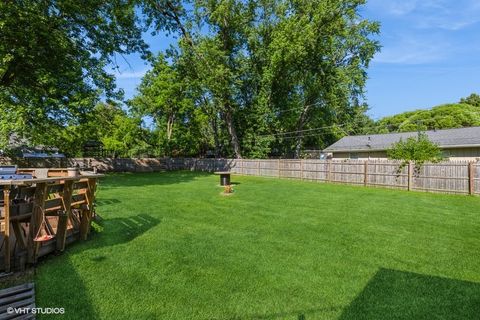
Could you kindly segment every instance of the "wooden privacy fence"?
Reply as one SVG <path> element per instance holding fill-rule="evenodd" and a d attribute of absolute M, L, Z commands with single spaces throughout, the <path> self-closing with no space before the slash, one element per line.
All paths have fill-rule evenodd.
<path fill-rule="evenodd" d="M 124 172 L 150 172 L 171 170 L 218 171 L 231 171 L 238 174 L 309 180 L 323 182 L 341 183 L 412 190 L 462 194 L 480 194 L 480 162 L 463 162 L 457 161 L 437 163 L 426 163 L 417 174 L 412 166 L 400 167 L 401 162 L 386 160 L 379 161 L 339 160 L 318 160 L 310 159 L 306 160 L 280 159 L 221 159 L 199 158 L 139 158 L 135 159 L 91 158 L 72 158 L 63 160 L 70 166 L 76 166 L 82 168 L 96 168 L 101 172 L 119 171 Z M 38 163 L 31 162 L 32 165 L 44 165 L 46 160 L 41 159 Z M 6 163 L 17 163 L 11 159 L 4 159 L 0 162 Z"/>
<path fill-rule="evenodd" d="M 334 183 L 341 183 L 367 186 L 384 187 L 408 190 L 463 194 L 480 194 L 480 162 L 456 162 L 426 163 L 417 171 L 413 164 L 402 166 L 400 161 L 380 160 L 370 160 L 366 161 L 354 160 L 313 160 L 269 159 L 204 159 L 182 158 L 180 159 L 168 159 L 168 169 L 173 170 L 180 169 L 206 171 L 223 171 L 228 170 L 236 174 L 269 177 L 285 178 Z"/>

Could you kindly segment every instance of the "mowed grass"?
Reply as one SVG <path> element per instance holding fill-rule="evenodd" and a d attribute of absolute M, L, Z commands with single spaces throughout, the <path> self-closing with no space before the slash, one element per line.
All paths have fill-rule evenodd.
<path fill-rule="evenodd" d="M 441 195 L 253 177 L 233 176 L 235 194 L 229 197 L 221 196 L 217 176 L 190 172 L 109 175 L 103 179 L 99 188 L 97 213 L 102 217 L 88 241 L 70 246 L 63 255 L 49 258 L 41 263 L 36 273 L 37 307 L 65 307 L 64 318 L 79 319 L 396 319 L 478 319 L 480 315 L 480 199 L 474 197 Z"/>

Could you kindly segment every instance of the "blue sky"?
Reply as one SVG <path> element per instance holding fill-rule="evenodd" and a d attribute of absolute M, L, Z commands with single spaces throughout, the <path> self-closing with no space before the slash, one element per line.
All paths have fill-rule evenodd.
<path fill-rule="evenodd" d="M 362 17 L 381 22 L 381 33 L 379 37 L 382 47 L 381 52 L 376 55 L 368 71 L 369 77 L 366 96 L 370 109 L 369 114 L 375 119 L 409 110 L 422 109 L 449 102 L 455 102 L 473 92 L 480 93 L 480 0 L 370 0 L 361 10 Z M 132 97 L 143 75 L 149 67 L 136 56 L 128 56 L 128 63 L 120 61 L 120 72 L 117 76 L 117 85 L 124 89 L 127 98 Z M 147 35 L 146 40 L 154 52 L 167 49 L 176 39 L 162 35 L 154 37 Z"/>

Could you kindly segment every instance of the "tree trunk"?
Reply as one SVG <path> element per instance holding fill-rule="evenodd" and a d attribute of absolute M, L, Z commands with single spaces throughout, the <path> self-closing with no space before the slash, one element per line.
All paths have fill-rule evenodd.
<path fill-rule="evenodd" d="M 214 138 L 215 158 L 217 158 L 220 156 L 220 152 L 219 137 L 218 131 L 217 116 L 215 115 L 213 116 L 212 117 L 211 124 L 212 126 Z"/>
<path fill-rule="evenodd" d="M 304 106 L 304 108 L 297 123 L 297 127 L 296 128 L 297 134 L 295 148 L 295 153 L 294 157 L 297 159 L 300 158 L 301 148 L 302 148 L 303 136 L 303 132 L 298 131 L 302 131 L 307 121 L 307 114 L 309 110 L 311 105 L 306 105 L 308 106 Z"/>
<path fill-rule="evenodd" d="M 168 116 L 167 125 L 167 140 L 170 142 L 173 131 L 173 126 L 175 118 L 175 116 L 173 113 Z"/>
<path fill-rule="evenodd" d="M 213 131 L 214 143 L 214 148 L 215 158 L 218 158 L 220 155 L 220 145 L 219 136 L 218 129 L 219 131 L 218 124 L 218 114 L 216 113 L 214 108 L 209 108 L 209 102 L 206 97 L 203 97 L 204 102 L 204 106 L 203 110 L 209 117 L 209 122 Z"/>
<path fill-rule="evenodd" d="M 231 139 L 232 146 L 234 150 L 235 157 L 238 159 L 242 158 L 240 149 L 240 145 L 236 131 L 233 121 L 232 111 L 231 111 L 229 107 L 227 107 L 225 112 L 224 113 L 224 117 L 229 135 L 230 135 Z"/>
<path fill-rule="evenodd" d="M 16 59 L 12 59 L 8 64 L 8 65 L 4 70 L 3 74 L 0 74 L 0 87 L 8 87 L 13 83 L 15 76 L 14 67 L 16 64 Z"/>

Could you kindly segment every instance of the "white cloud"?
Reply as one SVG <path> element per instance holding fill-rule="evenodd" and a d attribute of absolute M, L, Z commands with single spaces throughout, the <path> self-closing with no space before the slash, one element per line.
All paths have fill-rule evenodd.
<path fill-rule="evenodd" d="M 397 16 L 401 16 L 406 15 L 417 9 L 421 2 L 422 1 L 416 0 L 371 0 L 367 2 L 367 6 L 368 6 L 377 11 L 388 14 Z"/>
<path fill-rule="evenodd" d="M 450 53 L 450 44 L 444 39 L 429 39 L 425 37 L 400 35 L 395 37 L 395 41 L 391 41 L 382 48 L 382 51 L 376 55 L 373 62 L 391 64 L 408 64 L 412 65 L 419 64 L 431 63 L 440 61 L 446 58 Z"/>
<path fill-rule="evenodd" d="M 418 1 L 414 0 L 406 0 L 404 1 L 385 1 L 384 0 L 383 5 L 387 12 L 391 14 L 400 16 L 408 14 L 416 9 L 418 5 Z"/>
<path fill-rule="evenodd" d="M 480 0 L 388 0 L 370 0 L 367 5 L 371 9 L 381 15 L 387 14 L 411 23 L 415 27 L 425 29 L 442 29 L 455 31 L 460 30 L 476 23 L 480 22 Z"/>
<path fill-rule="evenodd" d="M 470 31 L 461 34 L 460 31 L 480 22 L 480 0 L 369 0 L 366 7 L 371 17 L 386 23 L 381 35 L 382 51 L 376 55 L 374 62 L 380 63 L 413 65 L 447 61 L 452 58 L 458 59 L 458 57 L 468 55 L 474 52 L 480 51 L 480 47 L 474 39 L 479 39 L 472 36 Z M 472 39 L 469 43 L 468 39 Z"/>

